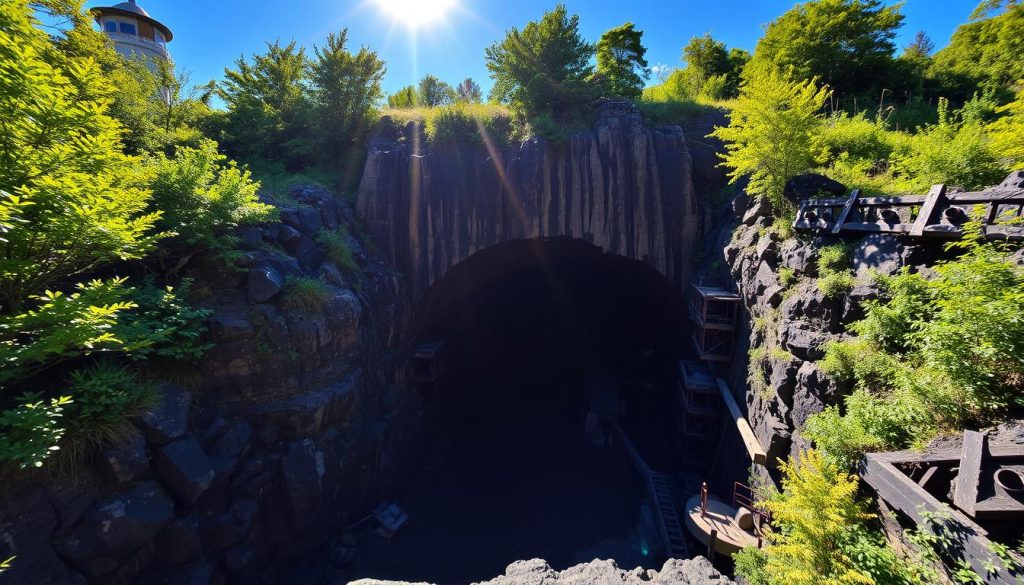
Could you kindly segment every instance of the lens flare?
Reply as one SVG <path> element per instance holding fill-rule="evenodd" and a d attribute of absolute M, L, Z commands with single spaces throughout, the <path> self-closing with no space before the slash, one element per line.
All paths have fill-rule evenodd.
<path fill-rule="evenodd" d="M 412 28 L 427 26 L 440 20 L 455 6 L 457 0 L 376 0 L 377 5 L 386 13 L 396 20 Z"/>

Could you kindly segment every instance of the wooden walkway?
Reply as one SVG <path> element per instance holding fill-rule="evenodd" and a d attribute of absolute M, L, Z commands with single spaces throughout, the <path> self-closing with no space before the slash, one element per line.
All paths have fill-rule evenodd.
<path fill-rule="evenodd" d="M 859 236 L 871 233 L 888 233 L 917 238 L 956 239 L 963 235 L 963 227 L 979 210 L 983 233 L 988 239 L 1024 240 L 1024 225 L 1012 224 L 1024 217 L 1024 189 L 1013 187 L 998 187 L 979 192 L 947 193 L 946 185 L 934 185 L 927 195 L 868 197 L 861 197 L 860 190 L 854 189 L 846 199 L 806 199 L 801 202 L 793 225 L 796 230 L 843 236 Z"/>

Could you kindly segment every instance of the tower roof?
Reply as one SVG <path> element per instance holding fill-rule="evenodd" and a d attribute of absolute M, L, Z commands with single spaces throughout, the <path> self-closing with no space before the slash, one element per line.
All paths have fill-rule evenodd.
<path fill-rule="evenodd" d="M 129 0 L 113 6 L 92 8 L 91 11 L 97 20 L 103 15 L 116 15 L 131 16 L 144 21 L 154 26 L 162 32 L 166 41 L 171 41 L 173 37 L 171 30 L 167 26 L 152 18 L 142 7 L 137 4 L 135 0 Z"/>

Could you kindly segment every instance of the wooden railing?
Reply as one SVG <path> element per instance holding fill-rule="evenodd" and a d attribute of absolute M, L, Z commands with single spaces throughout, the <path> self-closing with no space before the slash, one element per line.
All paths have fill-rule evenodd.
<path fill-rule="evenodd" d="M 916 237 L 956 239 L 962 236 L 962 226 L 969 221 L 980 208 L 982 229 L 986 237 L 993 239 L 1024 240 L 1024 226 L 1020 222 L 1024 213 L 1024 188 L 995 188 L 980 192 L 948 193 L 945 185 L 935 185 L 925 196 L 860 197 L 860 190 L 854 189 L 846 199 L 806 199 L 801 201 L 794 224 L 794 229 L 834 235 L 862 235 L 868 233 L 889 233 Z"/>

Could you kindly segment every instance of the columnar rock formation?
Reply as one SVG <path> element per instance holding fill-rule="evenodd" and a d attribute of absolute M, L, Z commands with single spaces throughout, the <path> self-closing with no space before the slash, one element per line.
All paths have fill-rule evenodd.
<path fill-rule="evenodd" d="M 682 128 L 675 126 L 653 129 L 646 126 L 634 105 L 614 102 L 605 104 L 593 129 L 574 133 L 564 145 L 551 145 L 538 139 L 502 146 L 489 141 L 462 141 L 428 145 L 421 128 L 413 123 L 398 131 L 385 119 L 372 142 L 359 194 L 358 209 L 367 226 L 399 270 L 408 277 L 415 300 L 451 267 L 486 246 L 515 239 L 567 236 L 592 242 L 606 251 L 650 264 L 679 288 L 687 282 L 699 230 L 700 207 L 694 191 L 691 156 Z"/>

